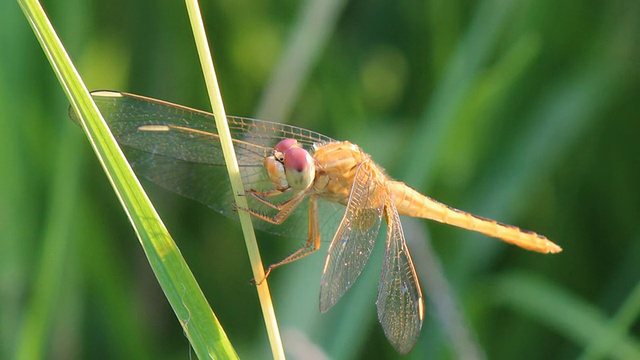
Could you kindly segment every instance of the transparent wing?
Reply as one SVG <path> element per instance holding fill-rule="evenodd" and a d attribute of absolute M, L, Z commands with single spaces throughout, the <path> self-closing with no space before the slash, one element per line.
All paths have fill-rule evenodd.
<path fill-rule="evenodd" d="M 396 207 L 392 202 L 388 200 L 385 210 L 385 214 L 388 226 L 385 256 L 379 284 L 377 304 L 378 319 L 388 340 L 399 353 L 405 354 L 409 352 L 416 342 L 420 332 L 424 315 L 424 308 L 422 294 L 410 254 L 405 241 L 404 235 Z"/>
<path fill-rule="evenodd" d="M 376 181 L 376 177 L 371 168 L 369 161 L 361 164 L 355 175 L 346 211 L 338 229 L 331 243 L 325 264 L 321 281 L 320 296 L 320 311 L 325 312 L 333 306 L 353 284 L 361 272 L 369 257 L 373 248 L 375 240 L 379 231 L 385 200 L 385 192 L 383 187 Z"/>
<path fill-rule="evenodd" d="M 213 114 L 158 100 L 126 93 L 107 91 L 92 92 L 93 98 L 133 167 L 138 174 L 167 189 L 202 203 L 234 219 L 238 217 L 233 212 L 233 199 Z M 265 158 L 276 143 L 285 138 L 295 138 L 310 151 L 314 144 L 333 142 L 331 138 L 315 132 L 294 126 L 259 120 L 236 117 L 227 117 L 244 185 L 247 189 L 270 190 L 272 186 L 263 165 Z M 256 228 L 280 235 L 307 238 L 308 211 L 295 211 L 282 227 L 260 221 L 255 222 Z M 338 204 L 319 202 L 319 213 L 323 222 L 335 221 L 345 208 Z M 248 196 L 250 207 L 257 211 L 267 213 L 274 210 Z M 292 194 L 283 194 L 272 199 L 275 204 L 287 200 Z M 77 122 L 75 113 L 71 111 L 71 117 Z M 303 203 L 301 209 L 308 208 Z"/>

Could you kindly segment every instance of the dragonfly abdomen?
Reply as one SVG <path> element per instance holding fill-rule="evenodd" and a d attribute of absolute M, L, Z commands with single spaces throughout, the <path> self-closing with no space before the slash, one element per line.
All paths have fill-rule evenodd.
<path fill-rule="evenodd" d="M 448 206 L 422 194 L 401 182 L 395 181 L 388 181 L 388 187 L 392 198 L 400 214 L 428 219 L 474 231 L 493 237 L 529 250 L 545 253 L 556 253 L 562 251 L 560 247 L 543 236 L 536 233 L 479 216 Z"/>

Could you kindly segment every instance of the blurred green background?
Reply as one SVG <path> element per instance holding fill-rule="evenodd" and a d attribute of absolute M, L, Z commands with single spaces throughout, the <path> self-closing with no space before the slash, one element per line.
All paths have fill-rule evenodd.
<path fill-rule="evenodd" d="M 565 249 L 558 255 L 534 254 L 483 236 L 422 220 L 402 219 L 426 298 L 427 313 L 421 338 L 408 358 L 457 359 L 640 358 L 640 144 L 640 3 L 636 1 L 404 1 L 238 1 L 204 2 L 202 8 L 228 113 L 295 124 L 359 144 L 394 177 L 447 204 L 545 234 Z M 157 283 L 129 223 L 82 132 L 67 117 L 68 102 L 17 3 L 1 2 L 0 121 L 0 358 L 13 358 L 19 348 L 34 349 L 35 358 L 67 359 L 80 358 L 183 359 L 191 357 L 188 342 Z M 176 1 L 70 1 L 45 1 L 44 6 L 89 89 L 119 89 L 203 109 L 209 108 L 184 4 Z M 264 327 L 239 226 L 207 208 L 143 182 L 241 358 L 270 358 Z M 275 271 L 270 280 L 285 347 L 291 358 L 399 358 L 387 342 L 376 320 L 375 297 L 382 253 L 379 245 L 359 281 L 328 314 L 318 314 L 318 287 L 327 241 L 321 252 Z M 258 233 L 265 263 L 280 260 L 304 242 Z M 38 326 L 25 329 L 27 320 Z"/>

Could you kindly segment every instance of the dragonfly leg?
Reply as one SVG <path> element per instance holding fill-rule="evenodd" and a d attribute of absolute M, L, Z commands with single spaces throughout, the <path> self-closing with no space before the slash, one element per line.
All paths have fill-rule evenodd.
<path fill-rule="evenodd" d="M 284 259 L 269 266 L 266 271 L 263 279 L 255 283 L 259 285 L 268 277 L 272 270 L 278 267 L 298 260 L 311 254 L 319 249 L 321 244 L 317 208 L 317 202 L 315 197 L 311 197 L 309 203 L 309 236 L 305 245 Z"/>
<path fill-rule="evenodd" d="M 276 215 L 272 216 L 268 216 L 264 214 L 251 209 L 241 208 L 237 208 L 245 211 L 258 218 L 276 225 L 282 224 L 291 214 L 304 199 L 307 195 L 307 191 L 304 190 L 297 193 L 292 197 L 288 200 L 281 204 L 272 204 L 268 202 L 265 202 L 266 205 L 269 205 L 273 208 L 279 211 Z"/>
<path fill-rule="evenodd" d="M 262 191 L 251 189 L 246 191 L 246 195 L 254 196 L 255 197 L 264 199 L 265 198 L 279 195 L 288 191 L 292 189 L 289 187 L 290 188 L 282 189 L 274 189 L 266 191 Z"/>
<path fill-rule="evenodd" d="M 254 190 L 250 190 L 246 192 L 245 196 L 250 196 L 254 198 L 260 202 L 276 210 L 280 210 L 289 202 L 294 198 L 292 198 L 284 202 L 279 204 L 275 204 L 266 199 L 268 197 L 279 195 L 285 192 L 290 190 L 290 188 L 283 190 L 279 190 L 277 189 L 264 192 Z"/>

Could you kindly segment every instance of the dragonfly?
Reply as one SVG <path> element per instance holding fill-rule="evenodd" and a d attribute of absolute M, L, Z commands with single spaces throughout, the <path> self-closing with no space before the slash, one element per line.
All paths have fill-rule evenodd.
<path fill-rule="evenodd" d="M 542 235 L 453 208 L 422 194 L 402 182 L 393 180 L 358 146 L 348 141 L 339 141 L 313 131 L 290 125 L 261 120 L 229 116 L 228 121 L 249 207 L 236 210 L 213 114 L 160 100 L 122 92 L 95 91 L 92 96 L 136 173 L 165 188 L 202 203 L 232 218 L 236 217 L 235 211 L 244 210 L 263 221 L 254 222 L 257 228 L 274 234 L 308 239 L 305 245 L 283 260 L 273 264 L 267 270 L 267 275 L 275 268 L 307 256 L 319 249 L 323 238 L 331 239 L 321 278 L 319 302 L 321 312 L 326 312 L 336 304 L 357 279 L 369 258 L 383 221 L 386 223 L 385 249 L 376 302 L 378 319 L 388 340 L 399 353 L 406 354 L 411 350 L 419 337 L 424 317 L 423 295 L 400 221 L 400 215 L 424 218 L 478 232 L 530 250 L 545 253 L 559 253 L 562 249 Z M 70 111 L 71 118 L 78 122 L 76 112 Z"/>

